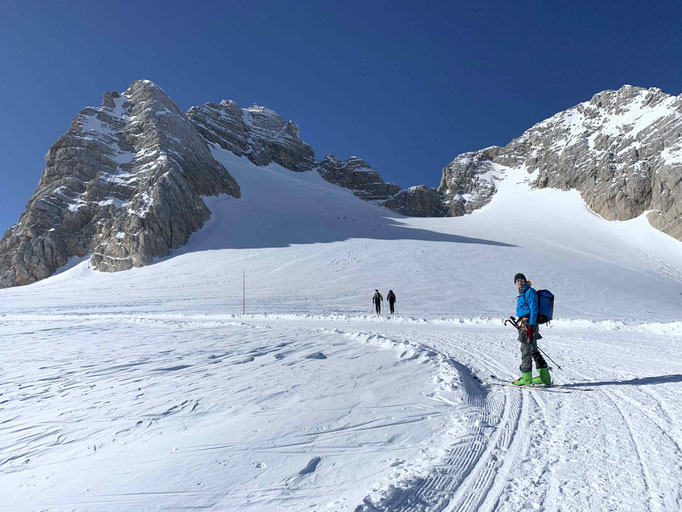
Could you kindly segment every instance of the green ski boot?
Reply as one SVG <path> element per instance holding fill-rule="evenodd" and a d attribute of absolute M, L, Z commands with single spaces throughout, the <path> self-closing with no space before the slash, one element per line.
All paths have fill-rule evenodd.
<path fill-rule="evenodd" d="M 521 377 L 512 382 L 512 384 L 519 386 L 530 386 L 532 382 L 531 373 L 532 372 L 527 372 L 523 371 L 520 373 L 522 373 Z"/>
<path fill-rule="evenodd" d="M 548 386 L 551 385 L 551 377 L 548 368 L 539 368 L 538 371 L 539 375 L 532 379 L 532 384 L 543 384 Z"/>

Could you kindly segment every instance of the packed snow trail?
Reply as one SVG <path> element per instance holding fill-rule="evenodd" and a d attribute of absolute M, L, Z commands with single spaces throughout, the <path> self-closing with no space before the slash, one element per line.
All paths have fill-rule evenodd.
<path fill-rule="evenodd" d="M 444 510 L 518 510 L 527 508 L 545 510 L 677 510 L 682 502 L 682 461 L 680 421 L 682 414 L 679 404 L 682 397 L 682 367 L 679 356 L 679 337 L 643 339 L 639 336 L 625 333 L 552 328 L 545 330 L 544 348 L 563 363 L 565 372 L 552 372 L 559 384 L 551 389 L 570 390 L 567 394 L 544 393 L 535 389 L 499 388 L 519 419 L 511 434 L 522 438 L 520 445 L 508 444 L 491 457 L 504 469 L 490 470 L 493 463 L 483 457 L 478 461 L 469 486 L 464 481 Z M 491 329 L 470 328 L 473 335 L 468 341 L 462 340 L 462 333 L 435 336 L 431 330 L 420 338 L 434 348 L 449 347 L 449 353 L 474 368 L 484 380 L 489 373 L 516 375 L 518 362 L 517 345 L 513 336 Z M 495 474 L 495 486 L 486 487 L 486 476 L 492 470 Z M 379 510 L 392 510 L 390 502 Z M 439 510 L 428 506 L 422 510 Z M 657 356 L 650 355 L 654 346 Z M 417 506 L 404 510 L 420 510 Z"/>

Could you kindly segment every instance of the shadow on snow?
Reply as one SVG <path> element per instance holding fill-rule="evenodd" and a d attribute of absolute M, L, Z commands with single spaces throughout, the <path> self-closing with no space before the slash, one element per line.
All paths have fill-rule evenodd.
<path fill-rule="evenodd" d="M 678 374 L 669 375 L 637 378 L 627 380 L 617 380 L 593 382 L 572 383 L 569 387 L 585 387 L 623 385 L 631 386 L 664 384 L 682 382 L 682 375 Z M 562 387 L 560 385 L 555 387 Z"/>

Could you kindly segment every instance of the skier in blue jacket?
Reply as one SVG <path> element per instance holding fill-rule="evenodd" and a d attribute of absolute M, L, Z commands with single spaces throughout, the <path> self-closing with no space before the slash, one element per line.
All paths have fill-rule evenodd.
<path fill-rule="evenodd" d="M 552 384 L 547 365 L 537 346 L 537 340 L 541 339 L 538 328 L 538 294 L 531 286 L 531 282 L 526 280 L 525 275 L 521 273 L 517 273 L 514 278 L 519 294 L 517 301 L 516 313 L 520 326 L 518 337 L 522 360 L 520 367 L 521 377 L 515 380 L 512 384 L 529 386 L 534 383 Z M 532 363 L 534 359 L 539 376 L 532 378 Z"/>

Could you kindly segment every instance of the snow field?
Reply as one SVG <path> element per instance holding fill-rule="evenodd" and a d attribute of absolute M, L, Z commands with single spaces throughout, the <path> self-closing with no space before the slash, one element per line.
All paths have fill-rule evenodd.
<path fill-rule="evenodd" d="M 214 217 L 182 249 L 148 267 L 112 274 L 95 273 L 85 260 L 38 284 L 0 291 L 0 485 L 2 510 L 105 511 L 196 509 L 231 510 L 477 511 L 559 510 L 676 511 L 682 506 L 681 395 L 682 253 L 680 243 L 648 226 L 644 217 L 626 222 L 608 222 L 588 211 L 576 193 L 551 190 L 530 191 L 523 171 L 499 168 L 494 201 L 473 215 L 451 219 L 408 219 L 361 201 L 313 173 L 292 173 L 275 165 L 259 168 L 222 150 L 213 149 L 242 187 L 243 198 L 206 198 Z M 557 385 L 549 389 L 517 389 L 497 383 L 517 376 L 519 357 L 515 334 L 501 319 L 513 314 L 516 294 L 511 276 L 522 270 L 536 286 L 556 293 L 555 320 L 539 345 L 565 369 L 552 371 Z M 398 317 L 371 315 L 373 289 L 396 291 Z M 242 271 L 246 271 L 247 315 L 241 315 Z"/>
<path fill-rule="evenodd" d="M 196 319 L 121 314 L 117 320 L 77 315 L 70 319 L 2 318 L 2 330 L 18 340 L 30 335 L 34 352 L 10 352 L 2 382 L 19 383 L 4 400 L 2 437 L 13 456 L 0 460 L 8 510 L 159 510 L 191 505 L 222 510 L 281 509 L 366 510 L 675 510 L 681 497 L 682 365 L 679 361 L 679 337 L 604 330 L 545 328 L 543 347 L 565 370 L 552 372 L 557 385 L 549 389 L 521 390 L 496 384 L 490 374 L 505 380 L 515 376 L 518 357 L 513 331 L 501 325 L 376 321 L 366 319 L 247 316 L 236 322 Z M 54 348 L 50 353 L 41 348 L 46 341 Z M 19 371 L 30 361 L 32 372 Z"/>
<path fill-rule="evenodd" d="M 105 318 L 82 315 L 60 319 L 2 319 L 3 334 L 16 342 L 4 355 L 1 466 L 8 510 L 81 507 L 103 510 L 163 510 L 191 501 L 194 506 L 262 510 L 275 504 L 294 510 L 310 505 L 321 506 L 336 495 L 330 508 L 355 506 L 364 498 L 368 481 L 389 477 L 393 481 L 425 471 L 442 448 L 432 439 L 445 430 L 457 430 L 456 412 L 463 400 L 455 379 L 435 357 L 378 337 L 320 329 L 304 329 L 293 324 L 261 325 L 242 322 L 207 322 L 120 316 Z M 375 386 L 376 375 L 381 374 L 382 386 Z"/>

